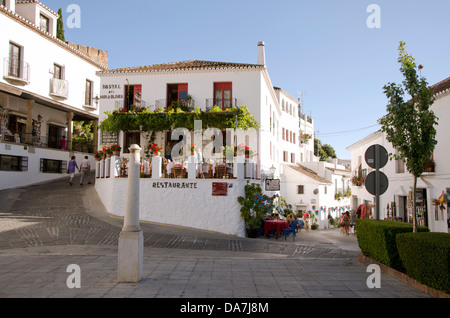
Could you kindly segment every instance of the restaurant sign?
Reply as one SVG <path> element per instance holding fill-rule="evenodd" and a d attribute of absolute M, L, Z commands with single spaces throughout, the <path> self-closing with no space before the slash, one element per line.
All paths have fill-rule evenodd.
<path fill-rule="evenodd" d="M 212 196 L 227 196 L 227 192 L 228 184 L 225 182 L 213 182 L 212 185 Z"/>
<path fill-rule="evenodd" d="M 268 191 L 280 191 L 280 179 L 266 179 L 265 182 L 265 190 Z"/>
<path fill-rule="evenodd" d="M 152 188 L 164 188 L 183 189 L 197 189 L 197 183 L 195 182 L 153 182 Z"/>

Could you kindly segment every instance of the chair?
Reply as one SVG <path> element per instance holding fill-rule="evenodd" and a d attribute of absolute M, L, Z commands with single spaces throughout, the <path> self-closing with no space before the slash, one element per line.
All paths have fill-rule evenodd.
<path fill-rule="evenodd" d="M 216 174 L 217 178 L 225 178 L 226 176 L 226 168 L 227 168 L 225 164 L 219 163 L 216 167 Z"/>
<path fill-rule="evenodd" d="M 287 239 L 287 238 L 292 232 L 293 237 L 293 241 L 295 241 L 296 232 L 298 220 L 294 220 L 290 225 L 288 228 L 283 229 L 283 234 L 285 238 L 286 241 Z"/>
<path fill-rule="evenodd" d="M 184 176 L 184 167 L 181 165 L 177 165 L 175 166 L 174 164 L 173 169 L 174 178 L 183 178 Z"/>

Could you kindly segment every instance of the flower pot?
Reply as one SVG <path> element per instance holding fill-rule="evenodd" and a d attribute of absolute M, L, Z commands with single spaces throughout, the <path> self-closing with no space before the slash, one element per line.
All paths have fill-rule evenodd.
<path fill-rule="evenodd" d="M 159 157 L 160 156 L 160 152 L 158 151 L 154 153 L 154 156 Z"/>
<path fill-rule="evenodd" d="M 111 158 L 112 154 L 106 154 L 106 158 Z"/>
<path fill-rule="evenodd" d="M 120 151 L 113 151 L 113 155 L 115 156 L 119 156 L 120 155 Z"/>

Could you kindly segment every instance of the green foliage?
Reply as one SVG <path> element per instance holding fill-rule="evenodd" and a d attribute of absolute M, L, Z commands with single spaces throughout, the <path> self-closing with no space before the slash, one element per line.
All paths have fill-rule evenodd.
<path fill-rule="evenodd" d="M 397 245 L 398 251 L 407 275 L 428 286 L 445 292 L 450 294 L 450 234 L 446 233 L 408 233 L 406 234 L 401 234 L 397 236 Z"/>
<path fill-rule="evenodd" d="M 57 20 L 57 33 L 56 37 L 61 40 L 65 42 L 65 37 L 64 24 L 62 14 L 62 12 L 61 7 L 58 11 L 58 14 L 59 16 Z"/>
<path fill-rule="evenodd" d="M 240 106 L 239 109 L 233 108 L 223 110 L 216 106 L 211 109 L 204 112 L 197 108 L 191 111 L 184 111 L 180 108 L 173 108 L 167 111 L 160 109 L 154 112 L 150 112 L 146 109 L 138 111 L 121 111 L 117 110 L 104 112 L 108 117 L 100 123 L 99 128 L 103 131 L 111 132 L 140 130 L 141 126 L 143 131 L 157 131 L 172 130 L 176 128 L 185 128 L 191 131 L 194 130 L 194 124 L 195 120 L 202 120 L 202 129 L 215 128 L 222 130 L 229 128 L 247 130 L 251 128 L 258 128 L 259 126 L 255 119 L 248 110 L 246 106 Z"/>
<path fill-rule="evenodd" d="M 357 232 L 358 244 L 363 254 L 368 256 L 375 260 L 395 269 L 401 270 L 402 268 L 401 261 L 398 252 L 396 242 L 396 236 L 401 233 L 413 232 L 413 226 L 410 224 L 401 222 L 382 220 L 356 219 L 356 223 L 355 227 Z M 421 232 L 426 232 L 430 230 L 425 227 L 420 227 L 417 229 Z"/>
<path fill-rule="evenodd" d="M 329 157 L 333 158 L 337 158 L 334 148 L 330 145 L 326 144 L 322 145 L 320 140 L 315 138 L 314 141 L 314 155 L 321 158 L 319 159 L 322 161 L 326 161 Z"/>
<path fill-rule="evenodd" d="M 266 208 L 258 194 L 261 194 L 262 190 L 260 185 L 256 183 L 248 183 L 245 187 L 245 197 L 241 196 L 237 198 L 238 203 L 242 206 L 240 210 L 241 212 L 241 217 L 244 219 L 247 229 L 255 229 L 261 226 L 262 222 L 262 219 L 265 215 L 267 209 Z"/>
<path fill-rule="evenodd" d="M 392 143 L 393 147 L 398 150 L 398 157 L 405 160 L 408 171 L 414 176 L 418 177 L 423 173 L 423 168 L 431 156 L 437 142 L 435 139 L 436 132 L 437 118 L 430 108 L 434 101 L 433 95 L 429 89 L 425 78 L 419 78 L 416 69 L 416 65 L 413 57 L 407 54 L 404 41 L 400 43 L 399 49 L 400 55 L 398 60 L 401 65 L 400 70 L 404 77 L 403 86 L 393 83 L 384 86 L 384 92 L 389 101 L 387 108 L 387 115 L 381 119 L 382 131 L 386 133 L 387 140 Z M 404 96 L 406 91 L 412 99 L 405 101 Z"/>
<path fill-rule="evenodd" d="M 419 78 L 416 69 L 416 64 L 414 58 L 406 52 L 405 43 L 400 41 L 399 50 L 399 56 L 398 61 L 401 65 L 400 70 L 404 77 L 403 86 L 393 83 L 389 83 L 383 87 L 384 92 L 389 101 L 387 108 L 387 114 L 380 120 L 381 126 L 381 130 L 386 133 L 386 138 L 398 152 L 398 154 L 389 154 L 396 159 L 401 158 L 406 164 L 407 170 L 414 176 L 413 199 L 413 211 L 415 211 L 415 204 L 416 186 L 417 178 L 421 176 L 427 163 L 432 156 L 437 141 L 435 140 L 436 132 L 435 126 L 438 119 L 430 108 L 434 101 L 434 97 L 424 77 Z M 416 212 L 413 216 L 414 231 L 416 231 Z M 411 98 L 406 102 L 404 98 L 406 92 Z"/>

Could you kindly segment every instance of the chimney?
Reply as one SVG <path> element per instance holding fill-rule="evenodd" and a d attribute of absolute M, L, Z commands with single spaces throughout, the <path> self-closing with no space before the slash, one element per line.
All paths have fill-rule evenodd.
<path fill-rule="evenodd" d="M 265 52 L 264 43 L 265 42 L 262 41 L 258 42 L 258 47 L 257 64 L 260 65 L 266 65 L 265 60 Z"/>

